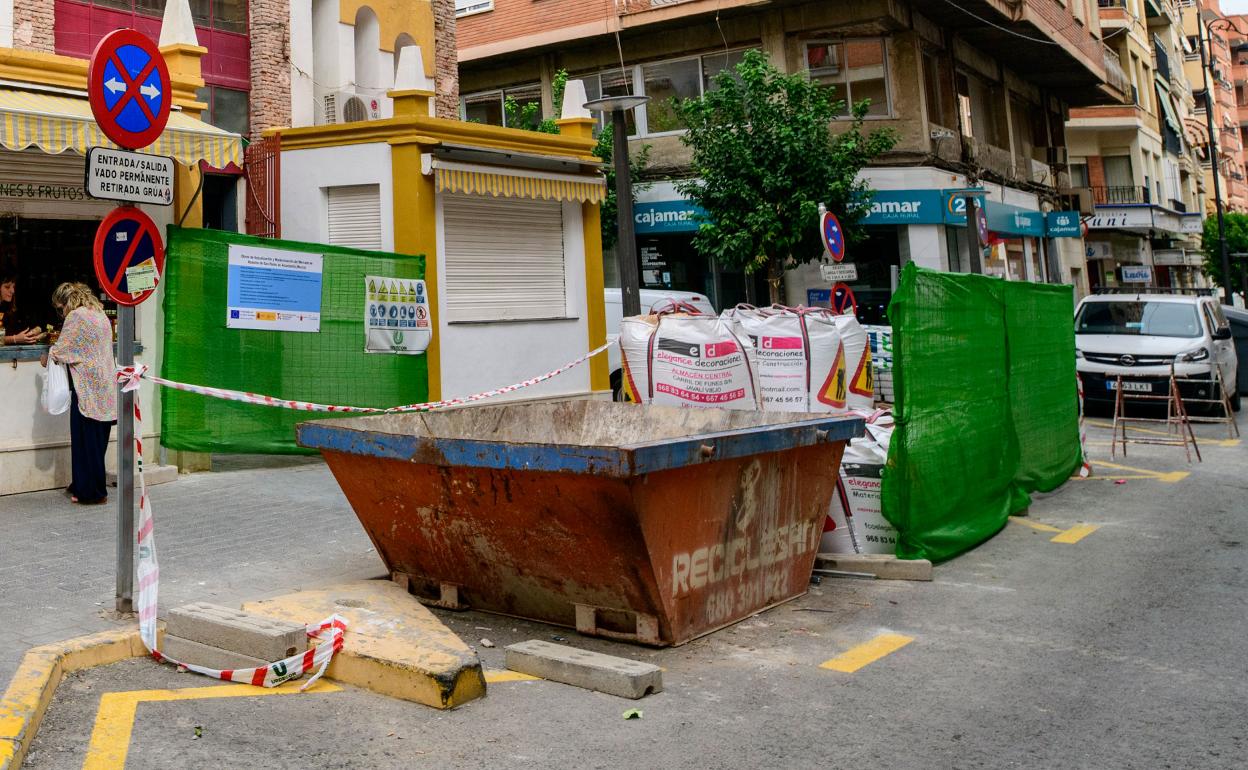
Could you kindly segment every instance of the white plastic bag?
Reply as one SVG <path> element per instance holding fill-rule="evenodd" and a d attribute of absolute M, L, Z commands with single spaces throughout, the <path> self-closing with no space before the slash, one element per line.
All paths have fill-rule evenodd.
<path fill-rule="evenodd" d="M 670 311 L 622 319 L 619 344 L 621 348 L 625 391 L 630 400 L 643 404 L 752 410 L 760 408 L 753 350 L 737 322 L 717 316 L 687 313 L 685 308 L 676 307 L 677 315 Z"/>
<path fill-rule="evenodd" d="M 782 307 L 762 308 L 741 305 L 722 314 L 724 318 L 738 321 L 755 349 L 762 402 L 764 411 L 797 412 L 824 412 L 843 411 L 846 407 L 846 367 L 841 338 L 833 316 L 822 311 L 803 308 L 796 310 Z"/>
<path fill-rule="evenodd" d="M 49 414 L 56 415 L 63 414 L 69 409 L 71 402 L 71 395 L 67 371 L 64 365 L 50 362 L 43 375 L 44 379 L 41 397 L 41 403 L 43 407 Z"/>

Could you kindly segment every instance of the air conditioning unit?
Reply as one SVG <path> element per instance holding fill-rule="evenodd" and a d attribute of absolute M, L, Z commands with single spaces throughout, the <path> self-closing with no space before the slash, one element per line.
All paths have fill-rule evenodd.
<path fill-rule="evenodd" d="M 359 95 L 354 92 L 345 90 L 323 94 L 322 98 L 323 120 L 325 124 L 337 124 L 380 119 L 380 105 L 377 97 L 368 97 Z"/>
<path fill-rule="evenodd" d="M 1095 213 L 1095 202 L 1092 189 L 1089 187 L 1078 187 L 1063 191 L 1064 204 L 1067 208 L 1079 211 L 1080 214 L 1086 216 L 1093 216 Z"/>

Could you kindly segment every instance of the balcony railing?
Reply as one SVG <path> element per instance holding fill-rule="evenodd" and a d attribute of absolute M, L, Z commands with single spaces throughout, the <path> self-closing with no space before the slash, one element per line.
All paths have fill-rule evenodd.
<path fill-rule="evenodd" d="M 1098 205 L 1113 205 L 1146 204 L 1150 202 L 1150 193 L 1148 188 L 1140 186 L 1095 186 L 1091 188 L 1093 196 L 1094 203 Z"/>
<path fill-rule="evenodd" d="M 1107 46 L 1103 46 L 1103 62 L 1106 72 L 1106 83 L 1124 94 L 1131 94 L 1133 89 L 1129 78 L 1123 69 L 1117 52 Z"/>

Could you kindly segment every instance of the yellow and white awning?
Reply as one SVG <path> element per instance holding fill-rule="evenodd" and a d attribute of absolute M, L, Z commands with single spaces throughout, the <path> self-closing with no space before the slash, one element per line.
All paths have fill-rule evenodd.
<path fill-rule="evenodd" d="M 438 191 L 471 195 L 601 203 L 605 196 L 605 178 L 598 176 L 554 173 L 527 169 L 485 166 L 434 160 L 433 165 Z"/>
<path fill-rule="evenodd" d="M 84 155 L 92 146 L 116 147 L 100 130 L 93 117 L 86 98 L 14 90 L 0 89 L 0 146 L 17 152 L 33 146 L 55 155 L 69 149 Z M 172 157 L 182 164 L 193 165 L 203 160 L 215 168 L 223 168 L 230 163 L 243 166 L 241 137 L 174 110 L 170 115 L 166 129 L 155 143 L 141 150 L 145 153 Z"/>

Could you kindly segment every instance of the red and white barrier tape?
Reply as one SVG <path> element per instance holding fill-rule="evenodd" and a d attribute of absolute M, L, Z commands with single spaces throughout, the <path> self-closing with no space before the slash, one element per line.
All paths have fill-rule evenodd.
<path fill-rule="evenodd" d="M 127 367 L 118 371 L 117 378 L 124 392 L 134 392 L 135 447 L 138 472 L 139 514 L 136 531 L 139 554 L 137 569 L 139 626 L 141 641 L 157 661 L 173 663 L 195 672 L 226 681 L 240 682 L 265 687 L 274 687 L 315 669 L 315 674 L 300 688 L 304 691 L 323 675 L 334 654 L 342 648 L 346 626 L 345 620 L 336 614 L 306 628 L 309 638 L 319 642 L 316 647 L 301 654 L 257 668 L 225 670 L 213 669 L 166 657 L 157 648 L 157 615 L 159 572 L 151 504 L 146 492 L 142 461 L 141 426 L 142 420 L 138 390 L 143 367 Z"/>
<path fill-rule="evenodd" d="M 145 646 L 156 660 L 174 663 L 189 670 L 226 681 L 247 682 L 257 686 L 274 687 L 314 669 L 316 673 L 300 689 L 306 689 L 323 675 L 334 654 L 342 648 L 346 622 L 337 614 L 307 628 L 308 637 L 320 643 L 306 652 L 259 668 L 227 670 L 212 669 L 169 658 L 157 650 L 157 617 L 159 573 L 151 505 L 146 492 L 142 461 L 141 426 L 142 419 L 138 391 L 142 378 L 175 389 L 227 400 L 305 411 L 348 413 L 386 413 L 426 411 L 471 403 L 529 387 L 559 375 L 601 353 L 614 343 L 614 339 L 564 366 L 522 382 L 463 397 L 382 409 L 378 408 L 328 405 L 277 398 L 265 395 L 175 382 L 149 374 L 146 365 L 135 365 L 119 368 L 116 375 L 123 392 L 134 392 L 135 445 L 139 484 L 139 516 L 136 529 L 139 554 L 137 569 L 140 636 Z"/>
<path fill-rule="evenodd" d="M 1086 478 L 1091 476 L 1092 470 L 1089 462 L 1087 450 L 1087 435 L 1084 405 L 1084 391 L 1081 377 L 1077 373 L 1077 388 L 1079 404 L 1079 422 L 1078 426 L 1081 451 L 1081 466 L 1078 473 L 1081 478 Z"/>
<path fill-rule="evenodd" d="M 149 373 L 147 367 L 142 365 L 121 368 L 118 372 L 119 380 L 132 380 L 145 379 L 161 386 L 220 399 L 302 411 L 369 414 L 415 412 L 428 411 L 473 403 L 512 392 L 535 385 L 564 373 L 605 351 L 616 341 L 613 337 L 607 343 L 556 369 L 521 382 L 463 397 L 384 408 L 319 404 L 319 403 L 278 398 L 268 395 L 176 382 Z"/>

